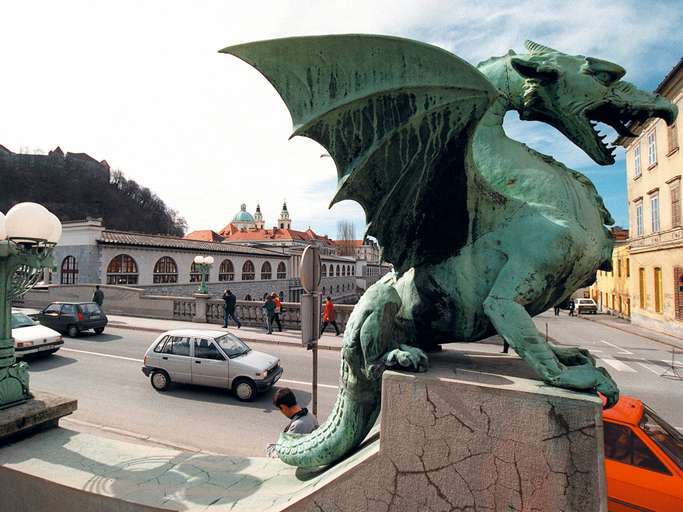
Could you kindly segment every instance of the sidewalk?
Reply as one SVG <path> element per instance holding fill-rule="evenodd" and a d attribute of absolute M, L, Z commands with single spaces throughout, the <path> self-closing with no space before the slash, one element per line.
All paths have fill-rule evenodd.
<path fill-rule="evenodd" d="M 577 318 L 594 322 L 631 334 L 639 336 L 668 346 L 679 350 L 683 350 L 683 338 L 663 333 L 639 326 L 633 325 L 627 320 L 610 315 L 605 314 L 585 315 L 578 315 Z"/>
<path fill-rule="evenodd" d="M 170 330 L 177 329 L 224 330 L 220 324 L 198 323 L 185 321 L 158 319 L 116 315 L 108 315 L 109 322 L 107 326 L 122 329 L 160 333 Z M 301 331 L 287 330 L 283 332 L 274 331 L 271 335 L 267 334 L 264 328 L 245 326 L 238 330 L 232 321 L 228 330 L 237 335 L 245 341 L 249 342 L 282 345 L 289 345 L 303 348 L 301 340 Z M 341 349 L 343 335 L 335 336 L 330 327 L 321 337 L 317 348 L 338 351 Z"/>

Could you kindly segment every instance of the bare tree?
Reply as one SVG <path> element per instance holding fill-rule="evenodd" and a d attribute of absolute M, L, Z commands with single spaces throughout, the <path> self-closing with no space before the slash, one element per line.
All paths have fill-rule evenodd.
<path fill-rule="evenodd" d="M 350 221 L 339 221 L 338 224 L 338 237 L 337 235 L 339 251 L 342 256 L 353 256 L 355 253 L 355 247 L 356 233 L 355 224 Z"/>

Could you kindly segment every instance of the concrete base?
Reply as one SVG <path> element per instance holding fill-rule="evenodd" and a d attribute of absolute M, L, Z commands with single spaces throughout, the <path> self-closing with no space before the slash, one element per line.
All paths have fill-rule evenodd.
<path fill-rule="evenodd" d="M 59 428 L 0 449 L 0 488 L 13 490 L 3 496 L 3 512 L 96 510 L 102 512 L 178 510 L 189 511 L 295 512 L 482 511 L 537 511 L 594 512 L 606 510 L 601 404 L 597 397 L 551 388 L 536 380 L 464 370 L 476 358 L 446 351 L 432 357 L 433 366 L 428 374 L 384 373 L 381 440 L 370 440 L 357 453 L 324 472 L 306 472 L 284 465 L 278 460 L 192 453 L 96 437 Z M 490 355 L 482 356 L 507 369 L 524 364 L 517 357 Z"/>
<path fill-rule="evenodd" d="M 49 393 L 37 391 L 33 393 L 33 398 L 21 404 L 0 411 L 0 445 L 15 440 L 20 437 L 47 428 L 57 426 L 59 419 L 72 413 L 77 409 L 77 401 Z"/>

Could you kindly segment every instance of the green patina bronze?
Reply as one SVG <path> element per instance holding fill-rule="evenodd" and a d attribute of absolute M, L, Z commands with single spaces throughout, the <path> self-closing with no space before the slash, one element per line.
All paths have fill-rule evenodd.
<path fill-rule="evenodd" d="M 547 122 L 559 130 L 602 166 L 614 163 L 612 152 L 593 127 L 596 121 L 609 124 L 622 134 L 629 134 L 626 123 L 656 116 L 673 123 L 677 109 L 663 98 L 641 91 L 621 79 L 625 71 L 615 63 L 567 54 L 527 41 L 528 54 L 509 53 L 474 67 L 446 51 L 420 42 L 366 34 L 291 38 L 240 45 L 224 49 L 258 69 L 276 88 L 292 114 L 295 134 L 315 139 L 327 149 L 337 165 L 339 182 L 333 203 L 347 199 L 358 201 L 367 213 L 367 233 L 380 241 L 384 257 L 396 270 L 368 289 L 354 309 L 344 335 L 340 389 L 334 410 L 321 428 L 307 436 L 281 435 L 276 452 L 289 464 L 308 468 L 333 463 L 357 447 L 374 423 L 380 408 L 381 374 L 386 366 L 426 369 L 425 351 L 442 342 L 480 340 L 498 332 L 548 385 L 603 393 L 611 406 L 620 394 L 615 383 L 585 350 L 552 346 L 541 337 L 530 318 L 569 297 L 573 291 L 592 282 L 598 269 L 609 269 L 613 242 L 605 226 L 614 223 L 591 182 L 582 175 L 506 136 L 502 127 L 505 111 L 517 110 L 522 119 Z"/>
<path fill-rule="evenodd" d="M 15 243 L 5 240 L 0 240 L 0 409 L 18 404 L 30 398 L 28 365 L 24 361 L 16 362 L 14 340 L 11 334 L 11 306 L 13 300 L 23 295 L 36 281 L 41 270 L 53 266 L 52 252 L 51 248 L 41 247 L 24 247 L 18 248 Z"/>

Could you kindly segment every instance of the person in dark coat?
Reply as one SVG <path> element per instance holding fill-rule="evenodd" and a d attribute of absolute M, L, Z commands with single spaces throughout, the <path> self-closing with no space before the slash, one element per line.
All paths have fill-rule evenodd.
<path fill-rule="evenodd" d="M 575 307 L 575 302 L 572 298 L 569 303 L 569 316 L 576 316 L 574 315 Z"/>
<path fill-rule="evenodd" d="M 99 285 L 96 285 L 94 294 L 92 300 L 94 302 L 100 307 L 102 307 L 104 298 L 104 295 Z"/>
<path fill-rule="evenodd" d="M 224 323 L 223 327 L 226 328 L 228 327 L 228 321 L 231 317 L 236 324 L 238 328 L 241 328 L 241 323 L 239 319 L 235 314 L 236 304 L 236 296 L 229 289 L 225 289 L 224 293 L 222 297 L 224 301 Z"/>
<path fill-rule="evenodd" d="M 263 306 L 264 314 L 266 320 L 267 332 L 268 334 L 272 334 L 273 319 L 275 312 L 275 303 L 270 295 L 266 294 L 264 298 L 264 302 Z"/>

